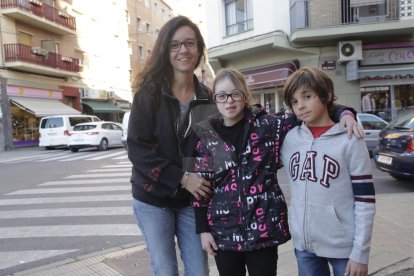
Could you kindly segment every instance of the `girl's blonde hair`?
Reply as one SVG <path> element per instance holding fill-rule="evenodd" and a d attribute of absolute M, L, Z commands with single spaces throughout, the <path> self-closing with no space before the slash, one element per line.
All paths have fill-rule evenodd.
<path fill-rule="evenodd" d="M 213 87 L 213 93 L 215 93 L 217 83 L 222 80 L 224 79 L 228 79 L 234 84 L 237 89 L 241 91 L 245 95 L 244 99 L 245 105 L 246 107 L 250 107 L 251 93 L 247 85 L 245 77 L 241 72 L 236 69 L 232 68 L 221 68 L 217 73 L 214 80 Z"/>

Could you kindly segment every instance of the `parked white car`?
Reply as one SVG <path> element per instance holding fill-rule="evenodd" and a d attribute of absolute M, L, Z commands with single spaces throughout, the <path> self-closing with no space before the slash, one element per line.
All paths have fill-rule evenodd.
<path fill-rule="evenodd" d="M 122 126 L 118 123 L 106 121 L 101 122 L 95 122 L 83 123 L 75 125 L 73 129 L 69 134 L 68 142 L 68 146 L 72 152 L 77 152 L 81 148 L 92 147 L 96 147 L 100 150 L 103 151 L 108 149 L 108 147 L 117 146 L 122 146 Z"/>
<path fill-rule="evenodd" d="M 123 117 L 122 126 L 123 131 L 122 142 L 124 145 L 126 149 L 127 147 L 127 142 L 128 126 L 129 122 L 130 112 L 126 112 Z"/>
<path fill-rule="evenodd" d="M 368 150 L 371 154 L 372 152 L 377 146 L 379 142 L 379 132 L 383 129 L 388 125 L 388 122 L 375 115 L 367 113 L 359 113 L 358 112 L 357 117 L 358 122 L 363 129 L 364 133 L 364 139 L 366 143 Z"/>
<path fill-rule="evenodd" d="M 80 123 L 95 122 L 101 121 L 98 117 L 90 115 L 58 115 L 54 116 L 43 117 L 40 121 L 39 126 L 39 147 L 45 147 L 46 150 L 50 150 L 56 147 L 66 147 L 68 143 L 69 132 L 72 131 L 74 126 Z"/>

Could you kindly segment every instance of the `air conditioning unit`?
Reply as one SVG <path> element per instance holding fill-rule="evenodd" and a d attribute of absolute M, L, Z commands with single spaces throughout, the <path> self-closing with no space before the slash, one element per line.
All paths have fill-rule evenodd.
<path fill-rule="evenodd" d="M 339 63 L 356 60 L 361 60 L 363 59 L 362 50 L 362 41 L 358 40 L 356 41 L 342 41 L 338 42 L 338 63 Z"/>
<path fill-rule="evenodd" d="M 32 47 L 31 50 L 32 53 L 36 55 L 40 55 L 45 56 L 47 55 L 47 50 L 40 47 Z"/>
<path fill-rule="evenodd" d="M 113 91 L 108 91 L 108 98 L 112 99 L 115 98 L 115 92 Z"/>

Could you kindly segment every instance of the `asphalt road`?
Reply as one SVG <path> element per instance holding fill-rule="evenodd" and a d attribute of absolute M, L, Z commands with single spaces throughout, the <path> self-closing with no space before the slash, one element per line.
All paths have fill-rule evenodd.
<path fill-rule="evenodd" d="M 36 148 L 7 152 L 0 152 L 0 241 L 0 276 L 79 256 L 136 242 L 142 239 L 132 215 L 129 178 L 131 165 L 127 158 L 125 150 L 121 148 L 100 152 L 92 150 L 83 150 L 77 153 L 63 150 L 47 151 Z M 414 192 L 413 181 L 401 182 L 393 179 L 387 174 L 377 170 L 372 161 L 374 180 L 377 194 Z M 278 174 L 280 185 L 289 201 L 289 187 L 285 172 L 282 168 Z"/>
<path fill-rule="evenodd" d="M 7 152 L 0 152 L 0 241 L 0 275 L 5 275 L 54 262 L 141 241 L 140 233 L 132 215 L 129 178 L 131 171 L 131 165 L 123 148 L 111 149 L 107 151 L 83 150 L 77 153 L 63 150 L 46 151 L 37 148 Z"/>

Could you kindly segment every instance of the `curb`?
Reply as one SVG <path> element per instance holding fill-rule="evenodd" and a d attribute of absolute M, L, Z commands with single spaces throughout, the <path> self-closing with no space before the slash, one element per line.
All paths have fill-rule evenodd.
<path fill-rule="evenodd" d="M 104 262 L 107 259 L 118 258 L 127 256 L 146 248 L 144 242 L 136 243 L 124 245 L 120 247 L 116 247 L 96 252 L 73 258 L 71 258 L 31 269 L 14 273 L 13 276 L 23 276 L 27 275 L 34 276 L 54 275 L 58 276 L 65 275 L 82 275 L 86 276 L 91 275 L 116 275 L 123 276 L 119 272 Z"/>
<path fill-rule="evenodd" d="M 414 259 L 411 257 L 405 259 L 393 264 L 389 266 L 376 271 L 370 274 L 370 275 L 375 276 L 393 276 L 391 275 L 405 276 L 414 275 Z"/>

